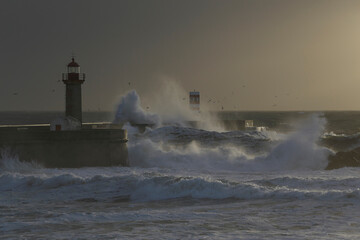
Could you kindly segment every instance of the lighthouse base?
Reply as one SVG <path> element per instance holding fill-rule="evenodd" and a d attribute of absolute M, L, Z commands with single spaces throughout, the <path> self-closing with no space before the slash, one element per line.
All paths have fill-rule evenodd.
<path fill-rule="evenodd" d="M 50 168 L 71 168 L 103 166 L 128 166 L 127 135 L 126 130 L 120 129 L 84 129 L 76 131 L 50 131 L 48 127 L 16 126 L 18 127 L 4 127 L 0 128 L 0 149 L 13 156 L 18 157 L 20 161 L 34 162 L 42 166 Z"/>

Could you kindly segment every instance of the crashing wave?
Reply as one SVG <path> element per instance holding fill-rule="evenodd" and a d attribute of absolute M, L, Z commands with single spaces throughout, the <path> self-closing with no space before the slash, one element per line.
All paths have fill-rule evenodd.
<path fill-rule="evenodd" d="M 0 174 L 0 189 L 3 193 L 10 192 L 16 193 L 37 192 L 33 199 L 38 199 L 42 201 L 46 200 L 69 201 L 119 201 L 119 199 L 130 201 L 149 201 L 182 198 L 205 199 L 223 199 L 232 198 L 253 200 L 262 199 L 310 199 L 327 200 L 352 197 L 360 200 L 359 179 L 351 177 L 331 178 L 312 177 L 288 176 L 267 177 L 259 179 L 254 175 L 246 179 L 241 178 L 232 180 L 221 177 L 211 177 L 204 175 L 178 174 L 169 174 L 156 171 L 133 170 L 126 170 L 118 172 L 113 172 L 109 175 L 96 173 L 87 177 L 74 173 L 27 175 L 11 173 Z"/>

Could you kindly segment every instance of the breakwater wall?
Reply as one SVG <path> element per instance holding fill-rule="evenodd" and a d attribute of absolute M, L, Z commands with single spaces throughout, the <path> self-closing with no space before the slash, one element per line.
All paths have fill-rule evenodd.
<path fill-rule="evenodd" d="M 21 161 L 35 162 L 45 167 L 62 168 L 90 167 L 95 166 L 113 166 L 117 165 L 128 166 L 127 137 L 127 132 L 123 129 L 93 129 L 89 128 L 73 131 L 50 131 L 49 126 L 6 126 L 0 127 L 0 148 L 8 154 L 19 157 Z"/>

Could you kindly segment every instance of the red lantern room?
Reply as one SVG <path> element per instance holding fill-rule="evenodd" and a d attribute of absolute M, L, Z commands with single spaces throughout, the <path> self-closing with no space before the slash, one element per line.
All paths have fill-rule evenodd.
<path fill-rule="evenodd" d="M 68 72 L 71 73 L 79 73 L 79 66 L 80 68 L 79 64 L 74 61 L 74 58 L 72 58 L 72 63 L 71 61 L 68 65 Z"/>
<path fill-rule="evenodd" d="M 66 85 L 66 82 L 64 81 L 82 81 L 82 83 L 85 79 L 85 75 L 84 73 L 80 73 L 80 65 L 76 62 L 75 61 L 73 57 L 72 60 L 67 66 L 67 73 L 63 73 L 63 80 Z"/>

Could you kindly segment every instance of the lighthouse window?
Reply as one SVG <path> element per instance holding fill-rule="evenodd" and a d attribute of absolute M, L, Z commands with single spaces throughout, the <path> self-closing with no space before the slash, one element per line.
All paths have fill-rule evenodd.
<path fill-rule="evenodd" d="M 80 72 L 80 68 L 78 67 L 68 67 L 68 73 L 79 73 Z"/>

